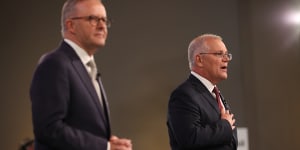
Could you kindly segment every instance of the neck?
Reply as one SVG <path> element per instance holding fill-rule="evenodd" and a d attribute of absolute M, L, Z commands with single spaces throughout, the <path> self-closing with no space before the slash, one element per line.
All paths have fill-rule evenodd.
<path fill-rule="evenodd" d="M 76 44 L 84 50 L 86 51 L 89 56 L 93 56 L 96 52 L 97 50 L 98 49 L 92 46 L 84 46 L 81 42 L 80 43 L 78 39 L 71 35 L 65 34 L 64 37 L 65 38 L 69 40 L 70 40 Z"/>

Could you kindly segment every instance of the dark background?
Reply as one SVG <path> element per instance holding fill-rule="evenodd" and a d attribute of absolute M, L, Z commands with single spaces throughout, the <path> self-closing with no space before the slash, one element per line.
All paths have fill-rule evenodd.
<path fill-rule="evenodd" d="M 165 150 L 169 149 L 166 121 L 167 102 L 171 91 L 189 75 L 187 56 L 187 48 L 190 41 L 197 36 L 204 33 L 214 33 L 222 36 L 228 49 L 233 55 L 229 70 L 229 78 L 220 85 L 223 94 L 229 101 L 238 121 L 238 126 L 249 128 L 250 150 L 271 150 L 294 149 L 299 148 L 300 130 L 299 88 L 300 78 L 300 25 L 293 25 L 286 23 L 284 17 L 289 10 L 300 9 L 300 2 L 295 0 L 199 0 L 104 0 L 108 14 L 114 21 L 107 42 L 107 46 L 99 51 L 95 57 L 103 79 L 110 103 L 113 133 L 121 137 L 132 138 L 135 150 Z M 64 0 L 39 1 L 35 0 L 25 1 L 3 1 L 0 6 L 1 32 L 0 40 L 1 58 L 1 89 L 0 114 L 1 150 L 16 150 L 20 142 L 26 137 L 33 138 L 29 94 L 29 88 L 33 72 L 40 55 L 57 47 L 61 40 L 60 25 L 60 12 Z"/>

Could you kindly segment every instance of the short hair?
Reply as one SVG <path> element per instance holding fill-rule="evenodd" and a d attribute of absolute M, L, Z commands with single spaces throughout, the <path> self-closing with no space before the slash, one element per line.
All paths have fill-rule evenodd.
<path fill-rule="evenodd" d="M 75 11 L 75 6 L 79 3 L 84 1 L 88 1 L 86 0 L 67 0 L 64 4 L 62 8 L 61 17 L 61 29 L 62 33 L 66 30 L 65 21 L 72 16 Z M 98 1 L 102 2 L 101 0 Z"/>
<path fill-rule="evenodd" d="M 218 35 L 212 34 L 210 34 L 206 33 L 208 34 L 203 34 L 193 39 L 190 43 L 188 49 L 188 56 L 189 68 L 192 69 L 192 67 L 194 64 L 194 58 L 196 54 L 196 52 L 207 52 L 205 51 L 209 50 L 209 46 L 206 43 L 207 39 L 216 39 L 223 40 L 221 39 L 223 38 Z"/>
<path fill-rule="evenodd" d="M 83 0 L 67 0 L 64 4 L 62 8 L 61 17 L 61 25 L 62 33 L 66 30 L 65 21 L 74 13 L 75 5 L 79 2 Z"/>

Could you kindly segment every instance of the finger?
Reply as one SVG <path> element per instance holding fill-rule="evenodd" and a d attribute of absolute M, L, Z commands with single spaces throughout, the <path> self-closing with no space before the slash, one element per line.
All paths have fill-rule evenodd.
<path fill-rule="evenodd" d="M 111 144 L 111 150 L 132 150 L 132 145 L 121 145 Z"/>
<path fill-rule="evenodd" d="M 120 139 L 118 137 L 113 135 L 114 136 L 111 136 L 110 140 L 115 140 Z"/>
<path fill-rule="evenodd" d="M 121 144 L 125 145 L 127 147 L 131 147 L 132 145 L 131 140 L 127 139 L 119 139 L 121 140 L 120 143 Z"/>
<path fill-rule="evenodd" d="M 131 140 L 127 139 L 123 139 L 123 141 L 122 141 L 124 145 L 127 145 L 125 146 L 130 147 L 132 144 Z"/>
<path fill-rule="evenodd" d="M 117 136 L 111 136 L 110 141 L 112 143 L 113 143 L 119 139 Z"/>
<path fill-rule="evenodd" d="M 131 144 L 131 140 L 125 139 L 116 139 L 118 140 L 113 140 L 112 142 L 117 145 L 123 145 L 130 146 Z"/>
<path fill-rule="evenodd" d="M 227 115 L 228 114 L 231 114 L 229 110 L 226 110 Z"/>
<path fill-rule="evenodd" d="M 129 148 L 124 147 L 126 146 L 120 145 L 112 145 L 111 148 L 113 150 L 125 150 Z"/>
<path fill-rule="evenodd" d="M 226 112 L 225 108 L 222 108 L 221 110 L 221 114 L 225 114 Z"/>

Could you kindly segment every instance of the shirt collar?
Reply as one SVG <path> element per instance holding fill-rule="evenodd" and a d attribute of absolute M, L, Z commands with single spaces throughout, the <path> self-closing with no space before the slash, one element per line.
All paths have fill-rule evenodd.
<path fill-rule="evenodd" d="M 82 48 L 79 46 L 74 42 L 68 39 L 64 39 L 64 41 L 72 47 L 81 60 L 84 65 L 86 65 L 90 60 L 94 60 L 93 54 L 92 56 L 89 56 L 87 52 Z"/>
<path fill-rule="evenodd" d="M 215 86 L 216 85 L 214 85 L 208 80 L 200 75 L 193 71 L 191 71 L 191 74 L 201 81 L 207 89 L 211 92 L 212 92 Z"/>

